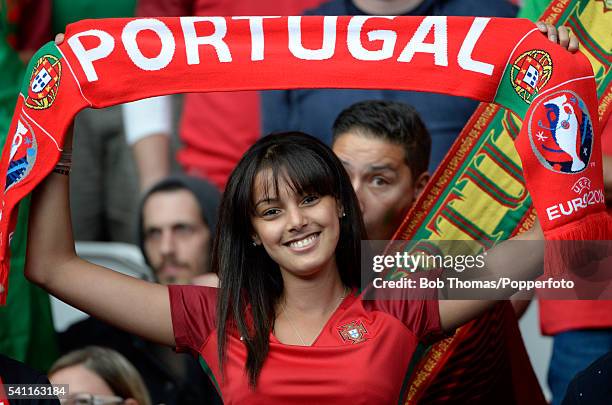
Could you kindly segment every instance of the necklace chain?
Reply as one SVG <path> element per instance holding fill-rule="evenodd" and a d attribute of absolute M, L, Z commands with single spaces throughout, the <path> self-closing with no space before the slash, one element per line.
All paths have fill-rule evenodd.
<path fill-rule="evenodd" d="M 313 343 L 306 344 L 304 340 L 293 322 L 286 307 L 284 301 L 281 304 L 283 314 L 284 313 L 288 321 L 295 334 L 298 338 L 302 346 L 309 346 Z M 348 287 L 345 287 L 342 294 L 339 298 L 337 303 L 333 309 L 332 314 L 335 312 L 340 305 L 343 299 L 349 294 L 350 290 Z M 325 325 L 325 322 L 321 327 L 321 328 L 315 336 L 318 336 Z"/>

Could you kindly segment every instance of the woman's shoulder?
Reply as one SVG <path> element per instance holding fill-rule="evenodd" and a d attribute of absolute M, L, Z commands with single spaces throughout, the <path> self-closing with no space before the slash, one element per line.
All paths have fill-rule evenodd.
<path fill-rule="evenodd" d="M 197 302 L 208 302 L 212 303 L 216 302 L 218 294 L 218 289 L 216 286 L 212 286 L 209 279 L 207 284 L 172 285 L 168 285 L 168 289 L 172 305 L 183 304 L 193 304 Z"/>
<path fill-rule="evenodd" d="M 201 286 L 218 288 L 219 283 L 219 279 L 216 273 L 206 273 L 205 274 L 199 275 L 193 278 L 192 283 L 194 285 Z"/>

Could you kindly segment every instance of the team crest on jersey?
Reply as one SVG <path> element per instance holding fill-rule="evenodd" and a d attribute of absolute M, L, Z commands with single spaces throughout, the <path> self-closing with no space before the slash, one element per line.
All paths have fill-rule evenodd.
<path fill-rule="evenodd" d="M 365 336 L 368 333 L 365 327 L 361 321 L 353 321 L 349 323 L 338 327 L 338 331 L 344 342 L 351 342 L 355 344 L 363 342 L 367 340 Z"/>
<path fill-rule="evenodd" d="M 593 144 L 593 128 L 589 113 L 586 105 L 576 93 L 568 90 L 563 90 L 539 99 L 532 111 L 528 121 L 528 132 L 533 152 L 545 168 L 560 173 L 575 173 L 582 172 L 589 165 Z"/>
<path fill-rule="evenodd" d="M 13 136 L 11 145 L 9 161 L 5 184 L 5 192 L 21 182 L 29 175 L 35 163 L 37 155 L 37 143 L 35 135 L 31 128 L 26 121 L 20 118 L 17 123 L 17 128 Z"/>
<path fill-rule="evenodd" d="M 50 107 L 53 103 L 56 97 L 60 82 L 61 74 L 61 63 L 57 57 L 50 55 L 45 55 L 39 58 L 35 65 L 32 73 L 28 90 L 28 95 L 24 103 L 29 107 L 35 109 L 45 109 Z"/>
<path fill-rule="evenodd" d="M 542 50 L 531 50 L 520 55 L 514 62 L 511 67 L 510 78 L 515 92 L 526 102 L 530 104 L 539 91 L 544 87 L 551 77 L 553 69 L 552 59 L 548 53 Z"/>

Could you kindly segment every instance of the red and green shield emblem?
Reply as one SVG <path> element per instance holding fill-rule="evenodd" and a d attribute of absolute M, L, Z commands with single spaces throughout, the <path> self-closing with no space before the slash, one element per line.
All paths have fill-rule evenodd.
<path fill-rule="evenodd" d="M 24 103 L 29 107 L 35 109 L 45 109 L 51 106 L 56 97 L 60 82 L 61 74 L 61 63 L 57 57 L 50 55 L 43 55 L 36 63 L 32 72 L 28 89 L 28 95 Z"/>
<path fill-rule="evenodd" d="M 530 103 L 537 94 L 546 84 L 549 80 L 552 74 L 552 60 L 550 56 L 547 52 L 540 50 L 531 50 L 520 55 L 512 64 L 510 78 L 515 91 L 525 102 Z"/>

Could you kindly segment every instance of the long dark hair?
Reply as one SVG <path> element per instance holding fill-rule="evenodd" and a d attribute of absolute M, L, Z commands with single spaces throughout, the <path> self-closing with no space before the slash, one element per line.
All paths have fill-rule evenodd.
<path fill-rule="evenodd" d="M 283 291 L 283 282 L 278 264 L 271 259 L 263 247 L 254 247 L 252 242 L 253 229 L 251 219 L 254 214 L 253 192 L 256 175 L 262 170 L 271 170 L 273 182 L 270 186 L 278 196 L 279 181 L 287 183 L 297 194 L 316 193 L 322 196 L 334 196 L 347 215 L 340 220 L 340 236 L 335 252 L 335 257 L 342 283 L 349 287 L 358 287 L 362 239 L 367 239 L 358 201 L 344 167 L 330 148 L 315 138 L 299 132 L 291 132 L 270 135 L 259 140 L 244 155 L 230 176 L 220 206 L 220 214 L 212 257 L 212 270 L 218 274 L 220 281 L 217 307 L 218 351 L 220 367 L 223 372 L 227 333 L 232 330 L 244 337 L 243 341 L 247 349 L 246 368 L 251 386 L 255 387 L 259 375 L 269 350 L 269 336 L 275 320 L 275 306 Z"/>

